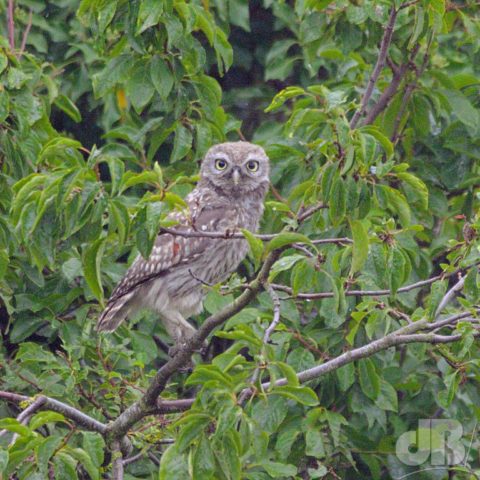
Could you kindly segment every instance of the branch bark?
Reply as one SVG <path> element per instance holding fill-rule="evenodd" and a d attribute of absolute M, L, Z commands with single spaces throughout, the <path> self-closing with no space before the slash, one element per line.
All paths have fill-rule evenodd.
<path fill-rule="evenodd" d="M 475 263 L 448 273 L 444 273 L 405 286 L 398 289 L 396 293 L 403 293 L 429 285 L 437 281 L 457 275 L 479 265 L 480 265 L 480 261 Z M 313 300 L 325 298 L 330 298 L 334 297 L 334 292 L 302 293 L 298 293 L 294 295 L 293 288 L 279 284 L 270 284 L 276 290 L 285 292 L 291 295 L 292 298 Z M 345 296 L 384 296 L 391 295 L 392 291 L 389 289 L 381 289 L 377 290 L 349 290 L 345 291 Z"/>
<path fill-rule="evenodd" d="M 41 410 L 51 410 L 62 414 L 73 421 L 78 425 L 86 429 L 86 430 L 95 431 L 102 434 L 105 434 L 107 426 L 101 422 L 89 416 L 77 409 L 55 399 L 49 397 L 41 396 L 45 399 L 41 406 Z M 9 392 L 4 391 L 0 391 L 0 398 L 14 403 L 18 403 L 30 400 L 30 397 Z"/>
<path fill-rule="evenodd" d="M 365 91 L 361 101 L 361 107 L 356 111 L 351 120 L 350 125 L 351 129 L 354 129 L 360 119 L 365 113 L 375 85 L 386 62 L 388 51 L 392 38 L 397 15 L 397 11 L 394 5 L 392 6 L 390 12 L 388 23 L 387 23 L 383 37 L 381 41 L 379 54 L 377 61 L 370 77 Z"/>

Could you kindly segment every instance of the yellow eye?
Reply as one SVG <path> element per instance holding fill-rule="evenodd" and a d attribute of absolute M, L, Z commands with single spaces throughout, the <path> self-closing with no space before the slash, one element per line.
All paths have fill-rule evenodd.
<path fill-rule="evenodd" d="M 221 158 L 215 160 L 215 167 L 216 169 L 222 171 L 220 170 L 225 170 L 226 166 L 227 168 L 227 164 L 226 160 L 225 160 Z"/>
<path fill-rule="evenodd" d="M 259 162 L 254 160 L 251 160 L 247 162 L 247 169 L 251 171 L 251 172 L 255 172 L 258 170 L 259 166 Z"/>

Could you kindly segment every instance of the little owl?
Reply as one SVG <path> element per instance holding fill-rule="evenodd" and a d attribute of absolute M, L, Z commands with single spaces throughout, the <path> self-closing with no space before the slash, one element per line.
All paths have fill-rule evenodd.
<path fill-rule="evenodd" d="M 139 255 L 114 290 L 97 324 L 97 331 L 114 331 L 126 317 L 141 309 L 147 308 L 159 314 L 167 331 L 177 344 L 182 344 L 195 333 L 195 329 L 186 319 L 201 312 L 205 290 L 202 284 L 214 284 L 224 281 L 237 267 L 248 251 L 248 244 L 245 239 L 193 237 L 159 233 L 150 256 L 147 260 Z M 186 198 L 187 209 L 169 214 L 169 218 L 179 222 L 172 228 L 182 232 L 232 232 L 241 229 L 256 231 L 263 212 L 263 201 L 269 186 L 269 160 L 262 147 L 246 142 L 230 142 L 213 146 L 207 153 L 202 163 L 198 185 Z"/>

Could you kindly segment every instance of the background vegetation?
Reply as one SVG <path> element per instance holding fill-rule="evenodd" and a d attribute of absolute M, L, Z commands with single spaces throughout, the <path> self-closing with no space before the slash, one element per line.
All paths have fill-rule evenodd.
<path fill-rule="evenodd" d="M 477 423 L 480 413 L 478 344 L 478 229 L 480 133 L 480 17 L 477 2 L 434 0 L 393 1 L 347 0 L 248 1 L 118 0 L 1 0 L 0 77 L 0 384 L 0 478 L 36 479 L 53 478 L 267 479 L 275 478 L 394 479 L 417 470 L 398 461 L 394 445 L 402 433 L 417 429 L 419 418 L 454 418 L 463 424 L 465 447 L 471 446 L 464 464 L 416 473 L 415 478 L 479 478 Z M 166 353 L 170 340 L 155 316 L 144 314 L 122 326 L 114 335 L 98 336 L 92 331 L 104 300 L 138 251 L 146 257 L 165 217 L 194 186 L 200 159 L 211 144 L 245 137 L 264 146 L 272 161 L 272 185 L 261 232 L 276 235 L 262 238 L 248 235 L 252 253 L 224 288 L 210 287 L 199 335 L 170 361 Z M 210 346 L 206 359 L 196 357 L 193 373 L 185 369 L 193 351 L 208 335 Z"/>

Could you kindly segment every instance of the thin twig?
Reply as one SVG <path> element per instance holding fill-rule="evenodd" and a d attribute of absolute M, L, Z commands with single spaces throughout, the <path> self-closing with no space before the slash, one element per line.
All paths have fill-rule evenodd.
<path fill-rule="evenodd" d="M 262 345 L 263 354 L 266 355 L 265 348 L 269 343 L 271 335 L 280 321 L 280 309 L 281 307 L 279 298 L 275 291 L 269 283 L 264 287 L 269 294 L 272 300 L 273 306 L 273 317 L 272 321 L 266 329 L 264 335 Z M 257 382 L 260 374 L 260 366 L 257 366 L 254 371 L 250 379 L 249 383 L 253 385 Z M 248 397 L 247 390 L 243 390 L 241 394 L 238 399 L 238 404 L 242 406 L 244 402 Z"/>
<path fill-rule="evenodd" d="M 271 335 L 280 321 L 280 300 L 278 296 L 275 291 L 270 284 L 267 284 L 266 289 L 271 298 L 273 305 L 273 317 L 272 321 L 268 327 L 265 331 L 263 341 L 263 345 L 267 345 L 269 343 Z"/>
<path fill-rule="evenodd" d="M 51 410 L 62 414 L 66 417 L 72 420 L 77 424 L 88 430 L 96 431 L 102 434 L 106 433 L 106 425 L 89 416 L 77 409 L 50 397 L 44 397 L 45 401 L 40 408 L 43 410 Z M 9 392 L 4 391 L 0 391 L 0 399 L 4 399 L 16 403 L 27 401 L 31 398 L 30 397 Z"/>
<path fill-rule="evenodd" d="M 401 4 L 398 10 L 401 10 L 409 7 L 413 5 L 416 5 L 421 0 L 410 0 L 412 1 L 403 2 L 405 3 Z"/>
<path fill-rule="evenodd" d="M 433 34 L 431 34 L 429 39 L 427 42 L 427 46 L 424 54 L 422 63 L 420 67 L 415 70 L 415 75 L 414 80 L 407 85 L 405 89 L 403 97 L 398 111 L 394 121 L 393 131 L 391 137 L 391 141 L 395 144 L 398 140 L 400 136 L 399 127 L 407 106 L 410 100 L 411 95 L 417 86 L 418 81 L 420 77 L 423 73 L 428 63 L 429 55 L 429 50 L 431 43 L 433 39 Z"/>
<path fill-rule="evenodd" d="M 143 457 L 145 456 L 146 452 L 142 451 L 134 455 L 127 458 L 122 461 L 124 467 L 139 460 Z"/>
<path fill-rule="evenodd" d="M 376 64 L 368 81 L 367 87 L 361 101 L 361 107 L 356 111 L 351 120 L 350 126 L 353 130 L 360 119 L 365 113 L 375 85 L 379 77 L 379 76 L 385 65 L 388 52 L 392 37 L 397 15 L 397 11 L 394 6 L 392 6 L 390 12 L 388 23 L 387 23 L 383 37 L 381 41 L 380 49 Z"/>
<path fill-rule="evenodd" d="M 28 37 L 30 31 L 32 26 L 33 12 L 30 8 L 28 21 L 22 37 L 22 40 L 20 50 L 18 54 L 18 58 L 19 57 L 23 54 L 25 50 Z"/>
<path fill-rule="evenodd" d="M 465 282 L 466 276 L 462 276 L 458 281 L 450 290 L 448 290 L 440 302 L 435 313 L 435 320 L 439 316 L 447 305 L 456 295 L 463 287 Z"/>
<path fill-rule="evenodd" d="M 393 74 L 392 79 L 386 89 L 382 93 L 379 99 L 368 112 L 363 123 L 365 125 L 373 123 L 380 113 L 382 113 L 387 107 L 394 96 L 397 92 L 400 84 L 411 66 L 413 61 L 417 54 L 420 47 L 420 45 L 416 44 L 411 53 L 407 61 L 399 67 L 395 66 L 391 61 L 389 64 Z"/>
<path fill-rule="evenodd" d="M 34 400 L 31 404 L 16 417 L 16 420 L 23 425 L 27 424 L 32 415 L 38 410 L 42 407 L 46 400 L 42 395 Z M 9 432 L 9 431 L 5 429 L 0 432 L 0 437 L 1 437 Z M 15 433 L 10 443 L 11 444 L 15 443 L 17 436 Z"/>

